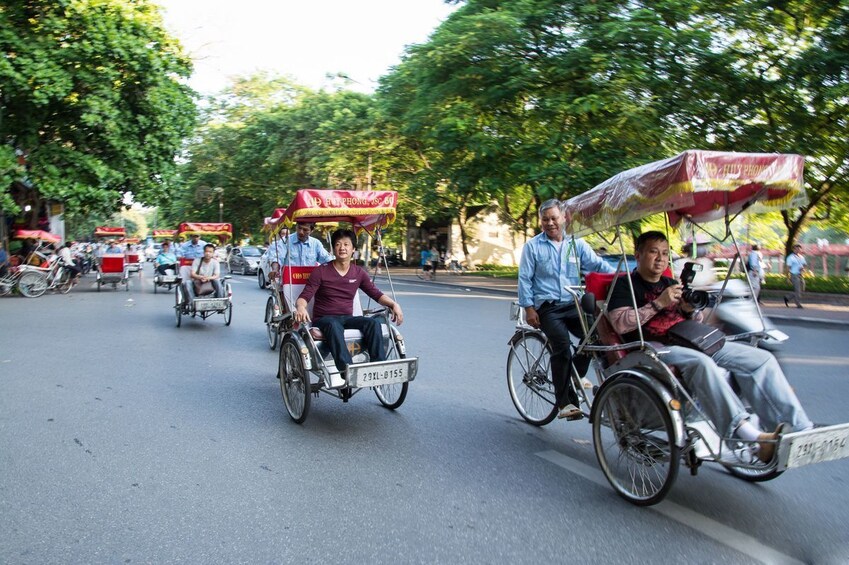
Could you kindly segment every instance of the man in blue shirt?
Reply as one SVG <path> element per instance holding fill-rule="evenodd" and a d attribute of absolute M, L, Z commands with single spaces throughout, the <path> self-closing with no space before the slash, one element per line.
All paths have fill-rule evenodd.
<path fill-rule="evenodd" d="M 803 308 L 800 301 L 803 288 L 803 275 L 806 269 L 806 261 L 801 254 L 802 246 L 799 244 L 794 244 L 792 253 L 787 256 L 786 263 L 793 288 L 793 294 L 784 296 L 784 303 L 789 308 L 789 300 L 792 298 L 798 308 Z"/>
<path fill-rule="evenodd" d="M 160 251 L 155 260 L 155 270 L 157 274 L 166 275 L 168 268 L 176 272 L 176 267 L 177 259 L 175 254 L 170 249 L 170 243 L 166 241 L 162 243 Z"/>
<path fill-rule="evenodd" d="M 558 417 L 574 420 L 583 418 L 577 395 L 569 383 L 569 374 L 571 362 L 571 333 L 577 336 L 583 336 L 576 304 L 564 287 L 581 285 L 580 274 L 594 271 L 612 273 L 615 269 L 595 254 L 588 244 L 581 239 L 566 236 L 564 230 L 565 220 L 560 201 L 551 199 L 542 203 L 539 209 L 540 223 L 543 231 L 525 244 L 520 262 L 518 284 L 519 306 L 525 309 L 526 322 L 533 327 L 542 329 L 549 341 L 552 349 L 551 368 L 557 406 L 560 410 Z M 583 356 L 575 361 L 581 373 L 585 372 L 589 360 Z"/>
<path fill-rule="evenodd" d="M 284 238 L 276 238 L 267 251 L 268 255 L 268 261 L 271 267 L 271 272 L 275 277 L 285 260 L 291 248 L 291 256 L 288 264 L 295 266 L 311 266 L 323 264 L 333 260 L 333 256 L 325 249 L 319 240 L 310 236 L 315 224 L 309 223 L 298 223 L 296 230 L 297 238 L 291 241 L 291 236 Z"/>
<path fill-rule="evenodd" d="M 189 241 L 185 242 L 180 248 L 180 256 L 187 259 L 193 259 L 202 258 L 204 255 L 204 248 L 207 244 L 205 241 L 201 240 L 199 234 L 192 234 Z"/>

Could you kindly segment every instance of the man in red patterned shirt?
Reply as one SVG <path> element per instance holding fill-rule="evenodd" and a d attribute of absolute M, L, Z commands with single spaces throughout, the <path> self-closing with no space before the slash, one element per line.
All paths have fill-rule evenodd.
<path fill-rule="evenodd" d="M 767 351 L 727 340 L 725 345 L 711 357 L 697 350 L 679 346 L 667 345 L 660 356 L 666 364 L 677 366 L 689 391 L 695 394 L 703 409 L 723 437 L 736 437 L 759 444 L 758 458 L 767 462 L 773 458 L 780 425 L 785 424 L 793 431 L 810 430 L 813 426 L 773 355 Z M 636 269 L 630 274 L 637 308 L 633 304 L 627 280 L 623 276 L 617 280 L 608 307 L 608 316 L 614 328 L 627 341 L 637 340 L 637 326 L 641 325 L 644 339 L 669 344 L 667 333 L 672 326 L 688 318 L 701 319 L 701 312 L 695 312 L 692 306 L 682 299 L 682 285 L 677 281 L 663 275 L 669 264 L 669 244 L 663 232 L 651 231 L 638 236 L 635 247 Z M 729 373 L 733 376 L 755 414 L 749 413 L 731 386 Z M 775 428 L 777 432 L 767 433 L 762 430 Z"/>
<path fill-rule="evenodd" d="M 371 362 L 385 360 L 381 325 L 379 318 L 353 315 L 353 304 L 359 290 L 390 310 L 390 318 L 399 325 L 403 322 L 403 313 L 399 304 L 376 287 L 364 269 L 352 263 L 356 235 L 351 230 L 339 229 L 332 234 L 331 239 L 335 259 L 314 269 L 305 287 L 296 302 L 295 321 L 300 322 L 310 322 L 310 316 L 307 309 L 309 301 L 315 296 L 313 311 L 314 325 L 320 329 L 333 356 L 337 368 L 343 375 L 352 359 L 345 342 L 344 329 L 360 330 Z"/>

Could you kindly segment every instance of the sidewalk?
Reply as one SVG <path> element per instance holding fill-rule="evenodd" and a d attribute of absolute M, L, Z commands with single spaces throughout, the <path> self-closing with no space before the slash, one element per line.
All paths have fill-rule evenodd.
<path fill-rule="evenodd" d="M 832 324 L 849 328 L 849 297 L 809 293 L 803 296 L 804 309 L 799 309 L 791 304 L 791 308 L 784 307 L 783 293 L 779 291 L 764 291 L 762 298 L 764 305 L 762 309 L 763 313 L 774 320 L 781 320 Z M 472 274 L 454 275 L 440 271 L 435 281 L 423 281 L 417 278 L 413 268 L 402 268 L 394 267 L 390 272 L 393 281 L 414 282 L 426 286 L 459 287 L 517 297 L 517 280 L 506 278 L 502 279 L 479 276 Z M 385 272 L 377 277 L 386 281 Z"/>

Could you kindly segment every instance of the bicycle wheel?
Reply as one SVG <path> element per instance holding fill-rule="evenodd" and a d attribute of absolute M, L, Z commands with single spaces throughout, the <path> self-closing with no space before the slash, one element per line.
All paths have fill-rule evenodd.
<path fill-rule="evenodd" d="M 283 398 L 286 409 L 293 421 L 300 424 L 306 419 L 310 406 L 310 400 L 311 388 L 308 375 L 305 369 L 298 346 L 292 338 L 283 339 L 280 351 L 279 363 L 280 383 Z"/>
<path fill-rule="evenodd" d="M 265 317 L 265 321 L 267 328 L 267 334 L 269 346 L 271 350 L 276 350 L 279 340 L 278 323 L 274 320 L 275 316 L 275 309 L 276 299 L 273 293 L 269 297 L 266 306 Z"/>
<path fill-rule="evenodd" d="M 551 377 L 551 351 L 542 333 L 532 332 L 521 332 L 522 336 L 513 340 L 507 359 L 507 375 L 508 389 L 514 405 L 521 416 L 528 422 L 537 426 L 542 426 L 551 422 L 557 414 L 557 408 L 554 387 Z"/>
<path fill-rule="evenodd" d="M 181 324 L 183 293 L 181 288 L 179 284 L 175 291 L 175 305 L 176 327 L 180 328 Z"/>
<path fill-rule="evenodd" d="M 59 292 L 63 294 L 67 294 L 71 289 L 73 285 L 73 278 L 70 273 L 67 269 L 63 269 L 59 276 L 59 279 L 56 284 L 56 288 Z"/>
<path fill-rule="evenodd" d="M 17 284 L 18 288 L 22 295 L 28 298 L 32 298 L 39 297 L 45 293 L 48 287 L 47 279 L 46 276 L 39 272 L 34 272 L 30 271 L 23 274 Z"/>
<path fill-rule="evenodd" d="M 14 287 L 15 283 L 13 280 L 4 278 L 5 279 L 0 279 L 0 296 L 5 296 L 11 293 Z"/>
<path fill-rule="evenodd" d="M 232 319 L 232 315 L 233 305 L 231 301 L 223 312 L 225 321 L 225 326 L 230 326 Z"/>
<path fill-rule="evenodd" d="M 391 410 L 395 410 L 403 404 L 407 395 L 409 382 L 404 382 L 378 386 L 373 388 L 378 399 L 383 406 Z M 399 352 L 397 347 L 393 347 L 387 356 L 387 360 L 406 358 Z"/>
<path fill-rule="evenodd" d="M 630 376 L 613 377 L 614 381 L 602 389 L 594 404 L 593 411 L 593 438 L 596 455 L 604 475 L 619 495 L 635 505 L 644 506 L 656 504 L 664 498 L 675 481 L 680 463 L 679 448 L 674 442 L 675 436 L 669 411 L 657 393 L 647 384 L 638 378 Z"/>

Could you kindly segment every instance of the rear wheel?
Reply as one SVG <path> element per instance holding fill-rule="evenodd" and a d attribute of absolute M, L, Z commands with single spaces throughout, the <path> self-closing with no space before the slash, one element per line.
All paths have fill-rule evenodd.
<path fill-rule="evenodd" d="M 272 296 L 269 296 L 266 306 L 265 317 L 265 322 L 267 326 L 267 334 L 269 346 L 271 350 L 276 350 L 279 340 L 279 330 L 278 328 L 279 322 L 275 321 L 275 306 L 276 300 L 272 292 Z M 278 307 L 276 311 L 280 311 Z"/>
<path fill-rule="evenodd" d="M 62 269 L 56 287 L 59 292 L 63 294 L 67 294 L 71 289 L 73 285 L 73 277 L 70 271 L 66 269 Z"/>
<path fill-rule="evenodd" d="M 264 289 L 265 289 L 267 285 L 263 271 L 260 269 L 257 274 L 257 277 L 259 288 Z"/>
<path fill-rule="evenodd" d="M 384 407 L 394 410 L 401 406 L 405 400 L 408 390 L 409 382 L 404 382 L 377 386 L 373 388 L 378 399 Z M 397 345 L 391 348 L 391 350 L 387 356 L 387 360 L 400 359 L 405 358 L 405 355 L 399 353 Z"/>
<path fill-rule="evenodd" d="M 42 273 L 29 271 L 23 274 L 17 283 L 18 288 L 22 295 L 28 298 L 33 298 L 38 297 L 44 294 L 48 288 L 47 279 Z"/>
<path fill-rule="evenodd" d="M 675 481 L 680 463 L 679 449 L 675 442 L 675 435 L 669 411 L 657 393 L 646 383 L 633 376 L 614 376 L 615 380 L 601 390 L 594 403 L 592 428 L 595 452 L 603 473 L 618 494 L 635 505 L 646 506 L 658 503 L 665 497 Z"/>
<path fill-rule="evenodd" d="M 509 393 L 516 409 L 527 422 L 537 426 L 542 426 L 551 422 L 557 414 L 557 408 L 554 387 L 551 376 L 551 351 L 543 335 L 535 332 L 521 332 L 521 336 L 513 339 L 507 361 L 507 377 Z"/>
<path fill-rule="evenodd" d="M 307 416 L 310 406 L 311 387 L 297 343 L 292 339 L 284 339 L 280 349 L 279 366 L 281 391 L 287 411 L 292 419 L 299 424 L 303 423 Z"/>

